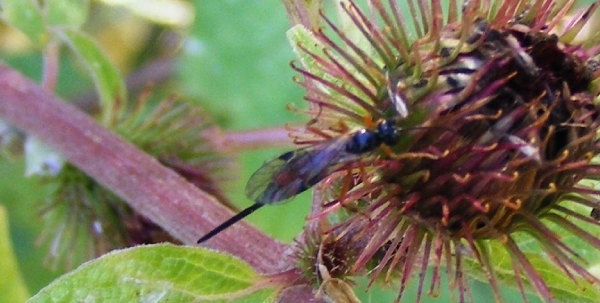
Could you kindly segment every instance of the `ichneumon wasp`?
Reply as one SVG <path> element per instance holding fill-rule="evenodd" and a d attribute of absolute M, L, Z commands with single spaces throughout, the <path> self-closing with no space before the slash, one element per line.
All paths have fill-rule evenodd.
<path fill-rule="evenodd" d="M 250 214 L 261 207 L 268 204 L 277 204 L 301 193 L 315 185 L 339 168 L 340 164 L 357 159 L 363 154 L 371 152 L 383 144 L 389 146 L 395 145 L 399 140 L 399 133 L 401 129 L 391 120 L 380 120 L 377 124 L 375 129 L 361 129 L 336 138 L 329 139 L 318 144 L 285 153 L 265 163 L 250 177 L 245 190 L 246 196 L 255 202 L 255 203 L 224 222 L 199 239 L 197 243 L 205 242 L 217 234 Z"/>

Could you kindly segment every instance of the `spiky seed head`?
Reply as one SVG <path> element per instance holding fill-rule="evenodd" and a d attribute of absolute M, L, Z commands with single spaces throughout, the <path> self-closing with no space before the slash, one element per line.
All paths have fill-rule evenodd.
<path fill-rule="evenodd" d="M 598 40 L 590 38 L 583 44 L 574 44 L 574 39 L 596 10 L 598 3 L 567 18 L 573 1 L 561 5 L 551 0 L 527 1 L 467 1 L 460 5 L 452 0 L 444 9 L 439 1 L 388 1 L 370 0 L 365 11 L 353 0 L 340 3 L 343 26 L 335 24 L 329 16 L 320 14 L 325 29 L 315 29 L 313 18 L 303 18 L 311 12 L 296 8 L 290 13 L 304 24 L 295 27 L 289 32 L 303 65 L 293 67 L 304 77 L 298 81 L 305 88 L 311 119 L 307 133 L 298 133 L 298 142 L 319 142 L 363 128 L 372 128 L 379 119 L 393 119 L 402 132 L 399 143 L 350 163 L 345 163 L 323 183 L 340 185 L 326 188 L 331 199 L 317 202 L 328 205 L 320 219 L 340 209 L 353 210 L 327 232 L 353 239 L 370 239 L 363 243 L 348 273 L 360 274 L 369 265 L 372 280 L 382 276 L 384 281 L 400 277 L 399 299 L 412 276 L 418 272 L 418 297 L 424 288 L 426 267 L 433 267 L 429 293 L 439 293 L 442 265 L 461 302 L 467 300 L 468 290 L 464 262 L 475 262 L 491 286 L 496 300 L 500 300 L 498 275 L 493 261 L 495 253 L 488 246 L 499 247 L 510 257 L 516 286 L 523 292 L 536 291 L 543 300 L 551 301 L 554 295 L 526 252 L 527 241 L 536 243 L 553 264 L 577 285 L 600 282 L 585 269 L 583 257 L 563 240 L 565 234 L 585 242 L 594 250 L 600 249 L 600 239 L 586 228 L 598 229 L 600 224 L 590 216 L 590 208 L 597 209 L 600 205 L 592 180 L 600 172 L 595 162 L 599 149 L 597 130 L 600 123 L 598 53 Z M 408 19 L 402 15 L 403 10 L 411 13 Z"/>

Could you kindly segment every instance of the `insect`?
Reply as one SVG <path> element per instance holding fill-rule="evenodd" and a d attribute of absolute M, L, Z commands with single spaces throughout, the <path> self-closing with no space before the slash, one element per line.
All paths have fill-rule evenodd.
<path fill-rule="evenodd" d="M 375 129 L 361 129 L 342 136 L 325 141 L 316 145 L 287 152 L 265 163 L 250 177 L 245 190 L 246 196 L 255 202 L 255 203 L 229 219 L 199 239 L 197 243 L 205 242 L 217 234 L 250 214 L 264 205 L 280 203 L 307 190 L 325 178 L 339 168 L 341 164 L 357 159 L 363 154 L 373 151 L 382 144 L 392 146 L 399 142 L 399 133 L 401 129 L 391 120 L 380 120 L 377 124 Z"/>

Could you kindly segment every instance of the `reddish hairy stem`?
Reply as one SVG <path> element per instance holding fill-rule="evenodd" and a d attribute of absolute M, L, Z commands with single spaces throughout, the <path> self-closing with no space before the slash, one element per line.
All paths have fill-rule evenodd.
<path fill-rule="evenodd" d="M 136 147 L 121 139 L 69 104 L 63 102 L 45 92 L 41 87 L 4 65 L 0 63 L 0 117 L 28 134 L 36 137 L 61 154 L 71 163 L 122 198 L 135 210 L 159 225 L 175 237 L 188 244 L 194 244 L 199 236 L 205 233 L 230 216 L 231 212 L 216 202 L 213 198 L 195 187 L 171 170 L 163 166 L 155 159 L 140 151 Z M 291 258 L 283 258 L 288 247 L 268 237 L 259 231 L 242 222 L 230 228 L 207 243 L 211 247 L 231 254 L 240 258 L 262 273 L 276 273 L 293 266 Z"/>

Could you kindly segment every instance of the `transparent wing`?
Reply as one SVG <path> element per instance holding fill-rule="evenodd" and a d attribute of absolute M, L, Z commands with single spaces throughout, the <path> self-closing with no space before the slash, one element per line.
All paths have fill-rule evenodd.
<path fill-rule="evenodd" d="M 271 204 L 284 201 L 308 189 L 329 175 L 339 163 L 358 157 L 345 152 L 345 147 L 348 136 L 342 136 L 324 142 L 318 145 L 288 152 L 267 162 L 254 173 L 250 178 L 246 186 L 246 196 L 257 203 L 262 204 Z"/>

